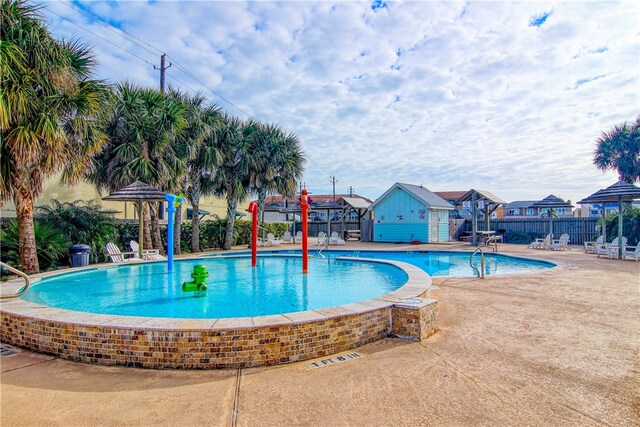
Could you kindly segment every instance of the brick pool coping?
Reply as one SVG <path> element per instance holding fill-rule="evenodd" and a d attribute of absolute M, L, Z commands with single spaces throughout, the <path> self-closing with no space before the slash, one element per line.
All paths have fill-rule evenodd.
<path fill-rule="evenodd" d="M 32 350 L 79 362 L 152 368 L 197 369 L 252 367 L 300 361 L 325 356 L 354 348 L 393 335 L 413 340 L 423 340 L 437 331 L 437 301 L 430 298 L 432 281 L 430 276 L 419 268 L 404 262 L 378 259 L 339 257 L 340 260 L 389 264 L 401 269 L 407 274 L 408 280 L 400 289 L 378 298 L 323 309 L 254 317 L 209 319 L 181 319 L 109 315 L 72 311 L 40 305 L 19 299 L 0 301 L 1 341 Z M 44 274 L 37 277 L 48 277 L 56 274 Z"/>

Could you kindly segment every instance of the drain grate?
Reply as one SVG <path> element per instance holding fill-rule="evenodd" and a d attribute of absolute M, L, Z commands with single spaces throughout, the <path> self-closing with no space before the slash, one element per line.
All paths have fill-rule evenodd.
<path fill-rule="evenodd" d="M 8 356 L 14 354 L 15 354 L 19 351 L 17 349 L 7 344 L 1 344 L 0 347 L 0 356 Z"/>

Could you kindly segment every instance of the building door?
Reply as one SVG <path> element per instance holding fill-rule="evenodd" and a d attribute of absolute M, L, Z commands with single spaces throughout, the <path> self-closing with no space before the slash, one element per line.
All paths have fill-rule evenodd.
<path fill-rule="evenodd" d="M 439 240 L 439 215 L 438 211 L 430 211 L 430 225 L 429 223 L 430 229 L 430 242 L 438 242 Z"/>

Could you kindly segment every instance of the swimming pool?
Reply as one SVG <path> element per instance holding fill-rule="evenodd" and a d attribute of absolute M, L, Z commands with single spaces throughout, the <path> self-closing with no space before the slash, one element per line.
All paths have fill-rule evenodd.
<path fill-rule="evenodd" d="M 470 252 L 436 251 L 351 251 L 327 250 L 319 254 L 315 251 L 311 252 L 314 257 L 325 257 L 330 259 L 340 257 L 350 257 L 401 261 L 415 266 L 436 277 L 443 276 L 474 276 L 474 272 L 469 263 Z M 557 266 L 551 262 L 494 253 L 485 253 L 485 275 L 493 275 L 516 274 L 541 271 Z M 302 252 L 293 250 L 281 251 L 274 250 L 273 253 L 284 254 L 299 254 Z M 480 257 L 474 257 L 473 266 L 480 267 Z M 209 257 L 216 257 L 221 255 L 209 255 Z M 262 250 L 261 255 L 266 253 Z"/>
<path fill-rule="evenodd" d="M 348 260 L 312 258 L 309 263 L 309 275 L 301 275 L 302 261 L 298 256 L 279 257 L 260 256 L 256 268 L 252 268 L 250 257 L 219 257 L 176 261 L 172 273 L 167 272 L 166 263 L 136 264 L 84 271 L 46 278 L 32 286 L 22 298 L 33 303 L 70 310 L 116 315 L 185 318 L 226 318 L 259 316 L 319 309 L 367 300 L 393 292 L 407 282 L 407 273 L 390 264 L 354 262 Z M 190 276 L 194 265 L 204 265 L 209 272 L 208 291 L 200 293 L 181 291 L 182 282 L 191 280 Z"/>

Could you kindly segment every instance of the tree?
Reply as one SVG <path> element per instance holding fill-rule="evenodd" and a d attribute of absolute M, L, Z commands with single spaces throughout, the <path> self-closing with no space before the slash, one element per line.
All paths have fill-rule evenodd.
<path fill-rule="evenodd" d="M 598 169 L 605 171 L 610 169 L 618 171 L 619 180 L 627 182 L 632 184 L 640 180 L 640 114 L 633 123 L 629 124 L 626 122 L 622 124 L 616 125 L 609 132 L 603 132 L 601 136 L 596 140 L 597 146 L 594 153 L 594 163 Z"/>
<path fill-rule="evenodd" d="M 200 94 L 192 96 L 172 89 L 167 96 L 182 103 L 185 109 L 186 125 L 182 133 L 178 136 L 175 146 L 178 157 L 186 162 L 186 172 L 182 180 L 181 189 L 193 210 L 191 250 L 199 253 L 199 201 L 201 196 L 209 193 L 211 177 L 220 162 L 222 157 L 217 148 L 215 138 L 211 138 L 220 115 L 220 108 L 215 105 L 206 105 L 206 98 Z M 174 232 L 174 253 L 181 253 L 180 243 L 181 235 L 182 209 L 177 209 L 176 214 Z"/>
<path fill-rule="evenodd" d="M 253 129 L 249 129 L 251 140 L 250 152 L 252 157 L 250 172 L 250 182 L 251 190 L 257 193 L 260 218 L 262 218 L 265 200 L 268 193 L 278 192 L 285 197 L 292 197 L 295 193 L 297 182 L 302 177 L 305 160 L 303 156 L 299 140 L 293 133 L 285 133 L 276 124 L 262 124 L 258 123 Z"/>
<path fill-rule="evenodd" d="M 165 191 L 174 191 L 179 188 L 182 175 L 186 172 L 186 162 L 177 155 L 175 142 L 185 126 L 184 106 L 178 100 L 167 98 L 158 91 L 126 83 L 117 85 L 106 118 L 105 132 L 109 138 L 102 151 L 95 156 L 92 169 L 87 173 L 87 178 L 100 190 L 114 191 L 136 181 L 141 181 Z M 162 248 L 158 222 L 158 209 L 152 209 L 151 214 L 145 209 L 145 225 L 151 216 L 152 237 L 146 225 L 144 247 L 153 247 Z"/>
<path fill-rule="evenodd" d="M 549 220 L 549 232 L 552 236 L 553 234 L 553 219 L 559 217 L 558 211 L 554 207 L 550 207 L 543 210 L 541 214 L 541 218 L 548 218 Z"/>
<path fill-rule="evenodd" d="M 90 49 L 78 40 L 58 41 L 52 36 L 39 12 L 40 8 L 19 0 L 2 0 L 0 7 L 0 124 L 1 131 L 0 152 L 0 201 L 13 200 L 16 207 L 20 269 L 30 274 L 39 272 L 39 268 L 34 231 L 33 204 L 42 193 L 43 181 L 62 171 L 63 183 L 73 183 L 81 177 L 94 154 L 99 151 L 105 139 L 100 122 L 102 107 L 105 103 L 107 90 L 103 83 L 92 78 L 95 61 Z"/>
<path fill-rule="evenodd" d="M 233 232 L 238 202 L 247 197 L 248 193 L 251 156 L 249 155 L 250 139 L 247 134 L 255 125 L 255 121 L 244 122 L 240 119 L 226 113 L 222 115 L 218 126 L 213 135 L 219 151 L 222 155 L 220 164 L 216 170 L 211 183 L 212 193 L 220 197 L 225 197 L 227 202 L 227 225 L 223 249 L 227 250 L 231 248 L 233 237 Z"/>

